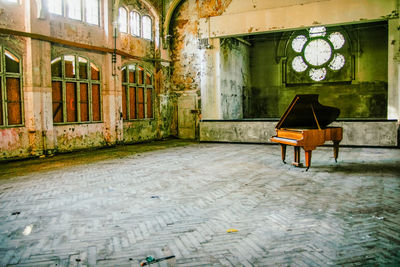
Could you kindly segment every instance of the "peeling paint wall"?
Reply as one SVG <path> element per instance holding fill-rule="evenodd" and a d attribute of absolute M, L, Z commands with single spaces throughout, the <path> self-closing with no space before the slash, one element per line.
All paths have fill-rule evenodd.
<path fill-rule="evenodd" d="M 250 84 L 249 45 L 243 43 L 237 39 L 231 38 L 223 38 L 221 41 L 220 61 L 221 67 L 220 78 L 221 76 L 221 83 L 220 87 L 221 93 L 221 105 L 222 119 L 243 119 L 243 105 L 245 92 L 249 90 Z"/>

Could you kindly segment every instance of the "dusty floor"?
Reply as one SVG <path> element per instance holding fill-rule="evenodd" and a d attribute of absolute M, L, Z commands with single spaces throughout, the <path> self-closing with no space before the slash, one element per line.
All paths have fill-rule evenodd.
<path fill-rule="evenodd" d="M 171 140 L 144 144 L 60 155 L 50 158 L 4 163 L 0 163 L 0 266 L 137 266 L 147 256 L 160 257 L 175 255 L 173 259 L 162 261 L 150 266 L 256 266 L 297 265 L 318 266 L 333 265 L 400 264 L 400 149 L 341 148 L 338 163 L 334 163 L 331 147 L 321 147 L 313 152 L 312 165 L 308 172 L 281 162 L 279 146 L 236 144 L 193 143 Z M 292 160 L 292 149 L 288 149 L 288 163 Z M 237 232 L 228 233 L 227 229 L 237 229 Z"/>

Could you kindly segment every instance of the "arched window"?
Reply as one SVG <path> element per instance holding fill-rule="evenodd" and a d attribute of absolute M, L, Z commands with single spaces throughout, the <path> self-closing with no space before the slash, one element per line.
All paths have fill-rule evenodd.
<path fill-rule="evenodd" d="M 150 17 L 146 15 L 142 17 L 142 25 L 143 35 L 142 35 L 144 39 L 148 39 L 151 40 L 152 38 L 152 21 Z"/>
<path fill-rule="evenodd" d="M 153 118 L 153 105 L 154 99 L 153 75 L 142 67 L 138 65 L 133 64 L 122 67 L 122 112 L 124 120 L 147 119 Z"/>
<path fill-rule="evenodd" d="M 64 55 L 51 61 L 52 84 L 53 119 L 54 123 L 90 122 L 101 121 L 101 99 L 100 76 L 100 69 L 86 58 L 74 55 Z"/>
<path fill-rule="evenodd" d="M 128 31 L 127 10 L 124 7 L 120 7 L 119 10 L 119 17 L 118 21 L 119 25 L 119 31 L 125 33 L 129 32 Z"/>
<path fill-rule="evenodd" d="M 139 38 L 140 34 L 141 25 L 140 19 L 140 15 L 138 12 L 134 11 L 130 12 L 130 33 L 134 36 L 138 36 Z"/>
<path fill-rule="evenodd" d="M 22 76 L 20 59 L 6 48 L 2 47 L 0 49 L 1 60 L 0 61 L 0 126 L 8 126 L 19 125 L 23 124 L 22 101 L 22 91 L 21 80 Z"/>

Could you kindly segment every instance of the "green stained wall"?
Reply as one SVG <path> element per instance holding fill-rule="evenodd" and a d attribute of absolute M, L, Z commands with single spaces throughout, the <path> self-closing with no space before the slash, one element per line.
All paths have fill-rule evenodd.
<path fill-rule="evenodd" d="M 283 41 L 289 47 L 290 38 L 282 39 L 283 34 L 274 33 L 256 36 L 250 39 L 253 45 L 250 49 L 251 90 L 246 94 L 249 98 L 245 107 L 244 118 L 279 118 L 283 113 L 296 94 L 320 94 L 320 104 L 337 107 L 341 110 L 340 118 L 387 118 L 387 109 L 388 49 L 388 34 L 386 22 L 342 26 L 349 43 L 348 54 L 354 59 L 347 63 L 346 71 L 351 70 L 353 80 L 348 82 L 330 82 L 312 83 L 308 80 L 293 84 L 285 84 L 285 69 L 284 65 L 286 53 L 282 53 L 278 50 Z"/>

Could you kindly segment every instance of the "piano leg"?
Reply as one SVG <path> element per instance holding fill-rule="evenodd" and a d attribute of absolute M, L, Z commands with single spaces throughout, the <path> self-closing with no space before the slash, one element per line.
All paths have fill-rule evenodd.
<path fill-rule="evenodd" d="M 302 167 L 302 163 L 300 163 L 300 147 L 298 146 L 294 146 L 294 162 L 291 164 L 297 167 Z"/>
<path fill-rule="evenodd" d="M 306 171 L 308 171 L 309 167 L 310 167 L 312 154 L 312 150 L 308 150 L 310 151 L 305 151 L 305 163 L 307 168 Z"/>
<path fill-rule="evenodd" d="M 337 161 L 339 150 L 339 141 L 333 141 L 334 147 L 334 157 L 336 164 L 337 162 Z"/>
<path fill-rule="evenodd" d="M 286 163 L 285 161 L 286 153 L 286 146 L 285 144 L 281 144 L 281 151 L 282 159 L 283 163 L 287 164 Z"/>

